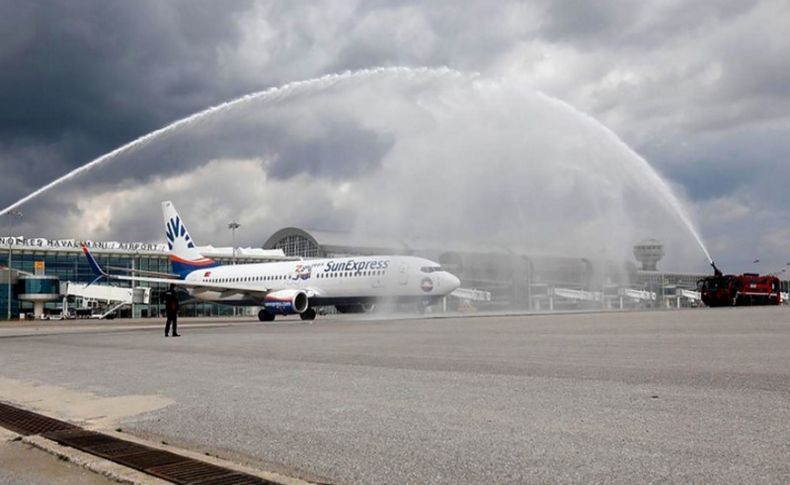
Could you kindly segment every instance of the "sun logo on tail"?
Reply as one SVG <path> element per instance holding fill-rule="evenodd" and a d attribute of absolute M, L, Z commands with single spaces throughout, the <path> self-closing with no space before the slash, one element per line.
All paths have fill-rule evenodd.
<path fill-rule="evenodd" d="M 181 219 L 177 216 L 170 219 L 166 226 L 166 235 L 168 242 L 169 249 L 172 250 L 176 238 L 183 238 L 187 244 L 187 248 L 195 248 L 194 244 L 191 239 L 184 224 L 179 220 Z"/>

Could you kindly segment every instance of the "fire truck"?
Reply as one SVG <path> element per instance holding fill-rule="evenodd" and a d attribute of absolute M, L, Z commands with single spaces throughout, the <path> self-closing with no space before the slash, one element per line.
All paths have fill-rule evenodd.
<path fill-rule="evenodd" d="M 713 263 L 714 275 L 698 281 L 698 285 L 703 303 L 710 307 L 765 305 L 781 305 L 780 280 L 775 276 L 764 276 L 754 273 L 747 273 L 740 275 L 724 275 Z"/>

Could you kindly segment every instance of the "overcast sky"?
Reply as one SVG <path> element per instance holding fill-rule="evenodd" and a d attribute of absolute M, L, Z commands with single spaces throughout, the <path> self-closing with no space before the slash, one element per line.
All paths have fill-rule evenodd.
<path fill-rule="evenodd" d="M 587 113 L 614 131 L 662 175 L 685 202 L 716 259 L 729 270 L 778 271 L 790 262 L 790 199 L 790 4 L 786 1 L 694 1 L 664 0 L 591 2 L 582 0 L 425 2 L 421 1 L 163 1 L 109 2 L 105 0 L 29 1 L 0 0 L 0 205 L 5 206 L 60 175 L 135 138 L 192 113 L 250 92 L 331 73 L 380 66 L 443 66 L 492 78 L 507 78 L 554 96 Z M 293 178 L 299 170 L 333 186 L 347 170 L 362 171 L 398 146 L 397 140 L 350 119 L 334 119 L 327 133 L 300 148 L 272 134 L 269 145 L 277 152 L 265 166 L 267 177 Z M 96 208 L 96 198 L 72 190 L 67 207 L 45 197 L 30 206 L 17 230 L 31 236 L 157 239 L 161 222 L 149 206 L 127 211 L 126 219 L 140 228 L 110 224 L 113 193 L 102 193 L 103 207 Z M 101 187 L 122 170 L 149 174 L 128 190 L 146 191 L 161 200 L 177 192 L 181 209 L 200 220 L 190 225 L 210 243 L 227 244 L 222 227 L 230 217 L 243 219 L 244 197 L 202 199 L 195 181 L 207 165 L 160 167 L 142 154 L 90 179 Z M 268 209 L 265 215 L 249 216 L 240 236 L 245 243 L 258 246 L 269 232 L 294 223 L 286 218 L 306 205 L 314 217 L 297 221 L 330 230 L 343 224 L 342 203 L 296 200 L 285 210 Z M 217 180 L 232 186 L 227 170 L 245 174 L 244 149 L 214 155 L 237 159 L 218 170 Z M 317 151 L 336 153 L 336 173 L 331 156 L 320 164 L 276 165 L 286 155 L 300 160 Z M 353 149 L 327 140 L 365 140 Z"/>

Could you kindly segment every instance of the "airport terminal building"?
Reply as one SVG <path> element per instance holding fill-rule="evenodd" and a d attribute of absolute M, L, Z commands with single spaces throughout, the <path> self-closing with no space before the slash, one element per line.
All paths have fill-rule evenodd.
<path fill-rule="evenodd" d="M 431 244 L 288 227 L 275 232 L 258 248 L 236 248 L 235 256 L 232 248 L 201 247 L 201 253 L 223 264 L 268 262 L 311 258 L 390 254 L 414 255 L 436 260 L 461 279 L 463 288 L 478 291 L 488 296 L 483 300 L 467 301 L 462 298 L 449 298 L 448 309 L 458 311 L 528 310 L 532 311 L 696 306 L 693 296 L 697 280 L 706 275 L 660 272 L 655 265 L 664 253 L 658 241 L 646 240 L 634 247 L 634 257 L 643 264 L 641 269 L 633 262 L 521 253 L 511 248 L 438 248 Z M 95 293 L 105 287 L 99 282 L 88 291 L 84 287 L 95 278 L 81 250 L 79 241 L 0 236 L 0 319 L 44 313 L 59 314 L 64 310 L 94 308 L 94 314 L 117 306 L 114 315 L 137 318 L 160 317 L 164 311 L 161 296 L 165 286 L 141 284 L 133 289 L 129 284 L 126 293 L 106 296 Z M 100 264 L 116 273 L 138 270 L 159 273 L 171 273 L 167 244 L 85 241 Z M 233 315 L 236 310 L 229 306 L 186 299 L 180 312 L 184 316 L 210 316 Z"/>
<path fill-rule="evenodd" d="M 63 288 L 67 282 L 74 283 L 74 288 L 83 287 L 95 279 L 80 246 L 80 240 L 51 240 L 42 238 L 2 237 L 0 244 L 0 319 L 6 319 L 10 313 L 13 318 L 33 313 L 36 301 L 45 301 L 44 310 L 49 313 L 59 313 L 63 305 L 63 297 L 67 295 Z M 171 273 L 167 244 L 84 241 L 100 264 L 116 274 L 132 269 L 160 273 Z M 265 250 L 258 248 L 237 248 L 234 255 L 233 248 L 217 248 L 208 246 L 199 248 L 203 254 L 223 264 L 272 262 L 295 259 L 287 257 L 279 250 Z M 122 305 L 117 311 L 120 317 L 157 317 L 163 314 L 164 308 L 160 295 L 165 290 L 164 285 L 139 284 L 143 287 L 150 287 L 146 303 Z M 231 307 L 199 301 L 185 301 L 181 311 L 182 316 L 209 316 L 232 315 L 235 310 Z M 71 301 L 71 307 L 98 306 L 97 311 L 113 305 L 114 298 L 104 298 L 100 295 L 94 298 L 75 298 L 79 300 L 97 300 L 93 301 Z M 8 271 L 9 255 L 12 271 Z"/>

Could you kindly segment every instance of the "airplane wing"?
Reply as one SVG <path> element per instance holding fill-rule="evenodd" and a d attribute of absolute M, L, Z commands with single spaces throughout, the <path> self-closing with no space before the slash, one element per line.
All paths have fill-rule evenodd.
<path fill-rule="evenodd" d="M 180 279 L 179 275 L 173 273 L 169 273 L 153 271 L 137 269 L 123 267 L 111 266 L 107 266 L 106 268 L 111 271 L 117 271 L 125 273 L 165 278 L 174 279 Z"/>
<path fill-rule="evenodd" d="M 196 292 L 218 291 L 222 293 L 221 297 L 226 297 L 234 295 L 248 295 L 255 298 L 262 298 L 269 292 L 269 288 L 252 288 L 239 284 L 214 283 L 210 282 L 199 282 L 168 278 L 113 275 L 106 272 L 98 263 L 85 245 L 82 245 L 82 249 L 87 259 L 90 266 L 96 277 L 92 283 L 102 278 L 120 281 L 142 282 L 149 283 L 158 283 L 168 285 L 173 284 L 179 287 L 188 288 Z"/>

